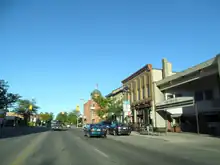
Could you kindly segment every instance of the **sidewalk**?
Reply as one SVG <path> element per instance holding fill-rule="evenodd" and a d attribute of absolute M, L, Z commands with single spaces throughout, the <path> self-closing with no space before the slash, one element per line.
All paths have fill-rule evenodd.
<path fill-rule="evenodd" d="M 167 134 L 160 134 L 159 136 L 147 135 L 141 135 L 137 132 L 132 132 L 131 135 L 134 136 L 140 136 L 140 137 L 156 139 L 165 141 L 173 143 L 199 143 L 211 143 L 216 142 L 220 144 L 220 138 L 214 137 L 212 137 L 208 135 L 204 135 L 200 134 L 201 135 L 189 133 L 172 133 L 168 132 Z"/>
<path fill-rule="evenodd" d="M 48 128 L 40 127 L 31 127 L 25 126 L 23 127 L 4 127 L 1 129 L 0 127 L 0 139 L 5 138 L 20 136 L 34 133 L 38 133 L 48 131 Z"/>

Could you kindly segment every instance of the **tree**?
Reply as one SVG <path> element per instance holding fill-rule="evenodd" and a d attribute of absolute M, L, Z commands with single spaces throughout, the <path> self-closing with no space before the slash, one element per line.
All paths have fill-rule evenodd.
<path fill-rule="evenodd" d="M 73 112 L 68 113 L 68 122 L 71 123 L 76 124 L 77 123 L 77 119 L 80 115 L 80 112 L 79 112 L 75 110 L 71 111 Z"/>
<path fill-rule="evenodd" d="M 109 117 L 110 117 L 114 114 L 116 116 L 120 116 L 123 110 L 123 108 L 122 101 L 114 99 L 115 98 L 111 99 L 112 98 L 106 98 L 102 96 L 97 96 L 99 97 L 93 97 L 93 100 L 98 104 L 100 108 L 96 111 L 97 115 L 102 119 L 103 119 L 108 116 Z"/>
<path fill-rule="evenodd" d="M 96 110 L 96 114 L 102 119 L 104 119 L 106 115 L 108 115 L 109 112 L 108 109 L 111 104 L 111 99 L 107 98 L 104 97 L 100 95 L 100 96 L 95 97 L 91 98 L 98 104 L 99 108 L 99 109 Z"/>
<path fill-rule="evenodd" d="M 0 109 L 6 109 L 13 106 L 13 104 L 17 102 L 17 100 L 21 97 L 17 94 L 9 93 L 8 91 L 9 87 L 8 82 L 4 81 L 5 80 L 0 80 Z"/>
<path fill-rule="evenodd" d="M 41 113 L 39 114 L 41 121 L 48 122 L 52 120 L 53 120 L 53 113 L 44 112 L 46 113 Z"/>
<path fill-rule="evenodd" d="M 114 99 L 112 99 L 109 105 L 108 112 L 117 116 L 120 116 L 123 110 L 123 106 L 122 101 Z"/>
<path fill-rule="evenodd" d="M 35 113 L 37 113 L 37 112 L 39 108 L 36 104 L 36 101 L 34 100 L 23 99 L 19 99 L 17 102 L 17 106 L 15 107 L 14 112 L 15 112 L 23 116 L 24 118 L 25 124 L 27 124 L 29 120 L 31 115 Z M 30 105 L 32 105 L 32 110 L 29 110 Z"/>
<path fill-rule="evenodd" d="M 61 112 L 56 116 L 56 120 L 58 120 L 64 123 L 71 123 L 76 124 L 77 123 L 77 119 L 80 115 L 80 112 L 76 111 L 78 110 L 74 110 L 68 113 L 66 112 L 63 112 L 65 113 Z"/>
<path fill-rule="evenodd" d="M 68 120 L 68 113 L 66 112 L 62 113 L 64 112 L 61 112 L 57 114 L 56 119 L 57 120 L 58 120 L 64 123 L 68 121 L 67 118 Z"/>

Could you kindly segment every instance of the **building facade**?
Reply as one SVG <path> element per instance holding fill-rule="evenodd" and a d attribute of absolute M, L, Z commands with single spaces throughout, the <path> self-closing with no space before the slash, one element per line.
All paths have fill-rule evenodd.
<path fill-rule="evenodd" d="M 123 107 L 124 93 L 123 87 L 120 87 L 114 90 L 110 93 L 107 96 L 106 94 L 106 98 L 109 98 L 113 100 L 119 107 L 116 108 L 121 108 L 121 113 L 119 114 L 111 114 L 112 118 L 111 116 L 111 120 L 115 120 L 121 122 L 125 121 L 123 120 L 123 116 L 125 117 L 122 112 L 123 111 Z"/>
<path fill-rule="evenodd" d="M 151 125 L 155 126 L 155 114 L 156 116 L 154 105 L 154 88 L 153 84 L 157 81 L 162 79 L 162 70 L 160 69 L 153 69 L 151 64 L 148 64 L 134 73 L 127 78 L 122 81 L 122 83 L 124 87 L 128 87 L 129 91 L 128 93 L 127 91 L 125 98 L 129 100 L 130 100 L 131 105 L 132 117 L 132 124 L 133 122 L 135 129 L 139 129 L 140 125 L 144 124 L 145 125 Z"/>
<path fill-rule="evenodd" d="M 96 123 L 100 122 L 100 118 L 97 114 L 97 111 L 101 108 L 98 105 L 92 98 L 97 97 L 101 95 L 101 92 L 98 89 L 94 90 L 91 94 L 91 99 L 87 101 L 84 105 L 84 124 L 95 123 Z"/>
<path fill-rule="evenodd" d="M 84 105 L 84 124 L 95 123 L 96 123 L 100 122 L 100 118 L 98 117 L 96 112 L 99 108 L 99 106 L 92 100 L 88 100 Z"/>
<path fill-rule="evenodd" d="M 205 133 L 206 134 L 220 134 L 220 72 L 220 57 L 218 54 L 217 56 L 209 60 L 195 66 L 173 75 L 164 76 L 162 80 L 156 82 L 155 86 L 157 98 L 156 101 L 156 109 L 157 113 L 161 115 L 165 120 L 165 125 L 168 130 L 175 131 L 174 128 L 179 127 L 178 131 Z"/>
<path fill-rule="evenodd" d="M 107 95 L 106 94 L 106 98 L 110 98 L 115 100 L 115 102 L 122 102 L 123 100 L 123 87 L 120 87 L 114 90 L 110 93 Z"/>

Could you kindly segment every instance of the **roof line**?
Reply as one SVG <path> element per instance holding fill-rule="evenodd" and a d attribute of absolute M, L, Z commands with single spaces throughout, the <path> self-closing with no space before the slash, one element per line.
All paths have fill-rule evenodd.
<path fill-rule="evenodd" d="M 199 64 L 187 69 L 182 71 L 183 72 L 177 72 L 176 74 L 166 77 L 166 78 L 156 82 L 157 85 L 159 86 L 169 82 L 170 81 L 180 78 L 180 77 L 188 75 L 194 72 L 205 68 L 210 66 L 216 62 L 216 57 L 217 59 L 220 54 L 217 54 L 219 55 L 215 55 L 217 56 L 213 58 Z"/>
<path fill-rule="evenodd" d="M 150 64 L 146 64 L 145 66 L 135 72 L 125 79 L 121 81 L 123 84 L 132 79 L 138 75 L 144 72 L 144 71 L 148 71 L 149 69 L 149 65 L 152 65 Z"/>

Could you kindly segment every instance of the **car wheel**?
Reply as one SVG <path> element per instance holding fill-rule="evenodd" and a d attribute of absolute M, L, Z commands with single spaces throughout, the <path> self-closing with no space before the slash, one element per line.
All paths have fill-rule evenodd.
<path fill-rule="evenodd" d="M 116 136 L 117 134 L 115 130 L 113 130 L 113 135 Z"/>

